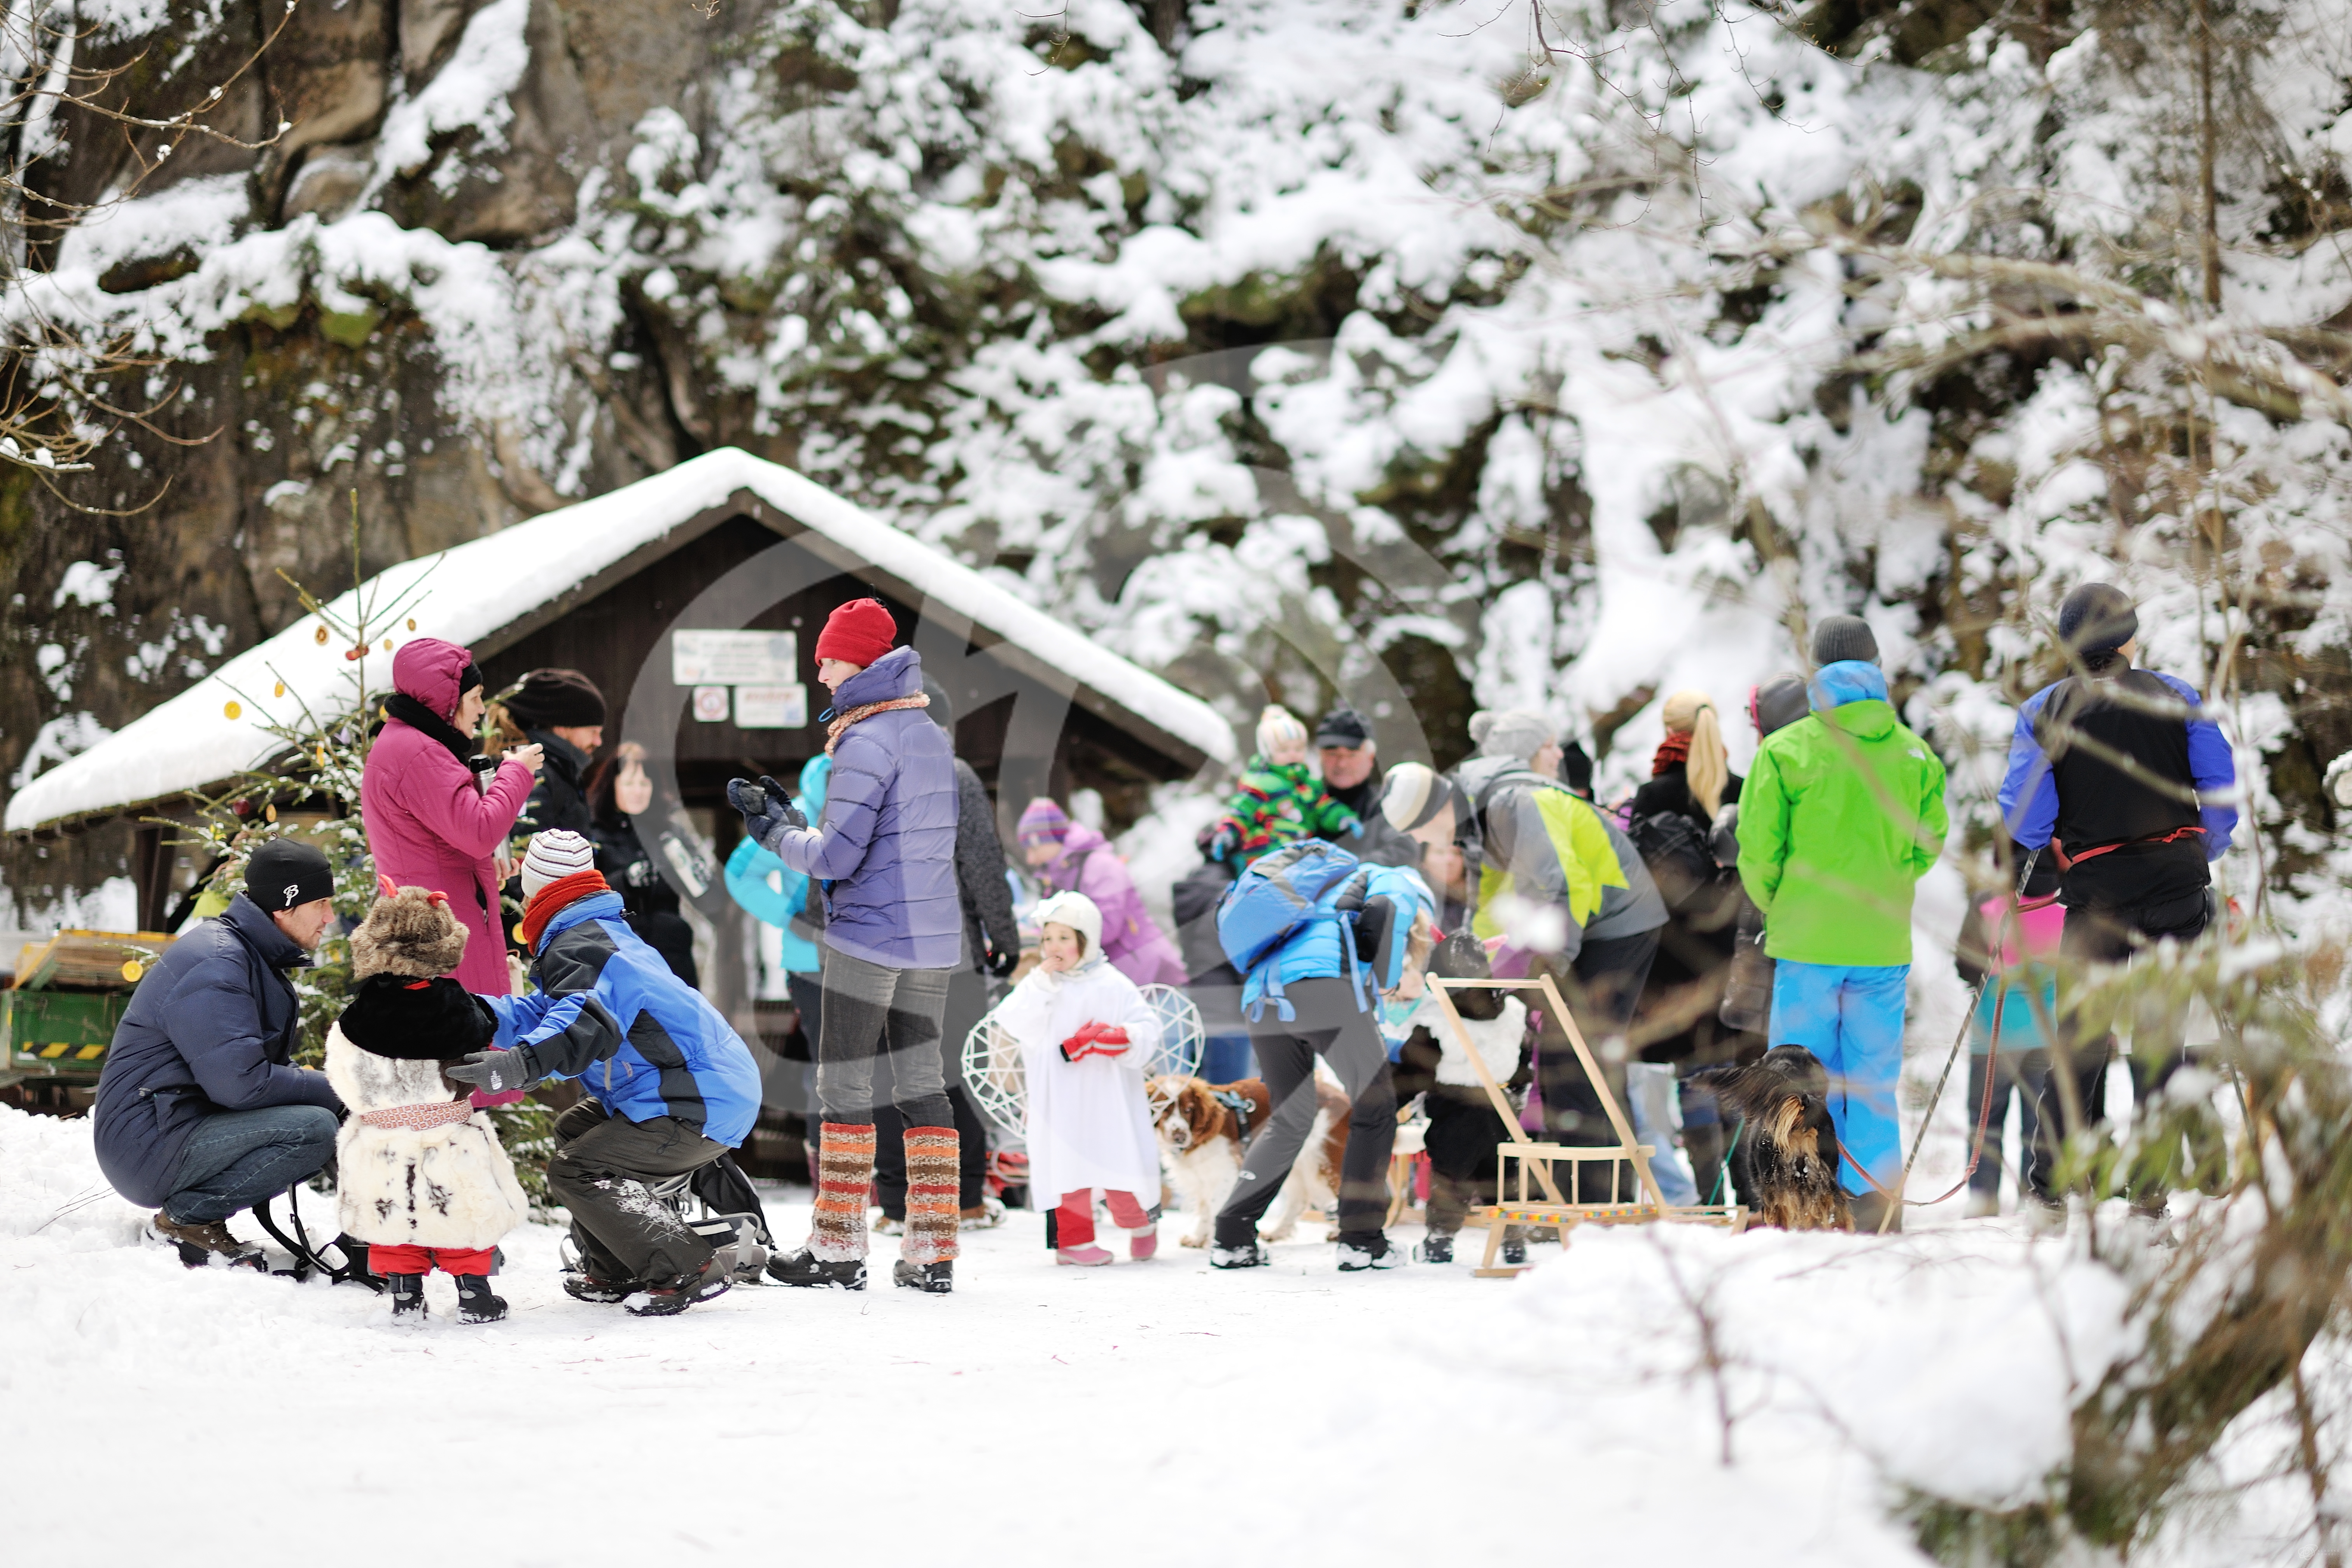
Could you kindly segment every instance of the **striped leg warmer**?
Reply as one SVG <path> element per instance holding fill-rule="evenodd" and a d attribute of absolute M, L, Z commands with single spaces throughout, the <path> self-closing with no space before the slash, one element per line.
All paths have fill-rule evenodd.
<path fill-rule="evenodd" d="M 902 1260 L 919 1265 L 952 1260 L 957 1257 L 961 1217 L 959 1188 L 959 1132 L 951 1127 L 908 1127 L 905 1137 L 908 1180 L 906 1234 L 901 1247 Z"/>
<path fill-rule="evenodd" d="M 833 1263 L 864 1258 L 867 1251 L 866 1208 L 875 1160 L 875 1130 L 872 1124 L 846 1124 L 826 1121 L 820 1129 L 817 1190 L 809 1249 L 816 1258 Z"/>

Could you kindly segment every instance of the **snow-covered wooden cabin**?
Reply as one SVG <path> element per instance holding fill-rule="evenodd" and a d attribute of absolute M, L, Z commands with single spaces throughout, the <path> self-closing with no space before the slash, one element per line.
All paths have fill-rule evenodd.
<path fill-rule="evenodd" d="M 375 628 L 364 661 L 308 616 L 104 741 L 34 779 L 8 801 L 5 830 L 47 837 L 115 816 L 186 816 L 191 793 L 211 791 L 286 750 L 267 728 L 271 720 L 349 710 L 360 671 L 378 696 L 389 688 L 393 650 L 407 637 L 432 635 L 472 648 L 493 692 L 533 667 L 575 667 L 593 678 L 608 698 L 607 748 L 625 738 L 646 745 L 663 797 L 681 806 L 723 861 L 738 827 L 722 797 L 728 777 L 766 770 L 790 783 L 803 761 L 822 750 L 827 693 L 814 682 L 814 636 L 835 605 L 870 594 L 888 605 L 954 706 L 958 750 L 994 789 L 1005 826 L 1033 795 L 1098 789 L 1115 823 L 1139 811 L 1148 786 L 1235 759 L 1234 731 L 1213 710 L 1020 599 L 1006 588 L 787 468 L 728 447 L 610 493 L 385 572 L 326 606 L 342 623 L 368 605 L 412 600 L 392 626 Z M 199 870 L 160 827 L 147 827 L 135 862 L 142 926 L 156 927 Z M 722 924 L 730 917 L 722 891 L 693 900 Z"/>

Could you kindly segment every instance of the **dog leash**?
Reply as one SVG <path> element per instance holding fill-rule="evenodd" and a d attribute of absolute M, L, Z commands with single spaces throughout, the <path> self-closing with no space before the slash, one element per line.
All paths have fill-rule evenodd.
<path fill-rule="evenodd" d="M 1986 1088 L 1971 1159 L 1958 1184 L 1937 1199 L 1909 1200 L 1900 1197 L 1924 1143 L 1924 1139 L 1974 1018 L 1974 1014 L 1993 973 L 1990 963 L 1971 990 L 1958 1035 L 1942 1070 L 1894 1192 L 1890 1193 L 1856 1161 L 1856 1167 L 1874 1189 L 1889 1200 L 1889 1208 L 1879 1226 L 1879 1234 L 1885 1234 L 1897 1205 L 1927 1206 L 1944 1202 L 1958 1194 L 1974 1173 L 1980 1161 L 1996 1079 L 1999 1033 L 2005 1008 L 1997 1005 L 1988 1052 Z M 1999 953 L 2010 921 L 2013 919 L 2041 851 L 2030 850 L 2020 869 L 2011 900 L 1987 942 L 1988 960 Z M 1839 1145 L 1843 1158 L 1853 1160 L 1840 1139 Z"/>

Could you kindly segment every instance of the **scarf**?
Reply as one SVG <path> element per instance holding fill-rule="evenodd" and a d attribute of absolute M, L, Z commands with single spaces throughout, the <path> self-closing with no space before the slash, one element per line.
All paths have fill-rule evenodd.
<path fill-rule="evenodd" d="M 397 691 L 383 702 L 382 710 L 386 718 L 397 720 L 435 740 L 470 770 L 478 773 L 494 771 L 499 765 L 499 760 L 477 755 L 475 741 L 416 699 Z"/>
<path fill-rule="evenodd" d="M 535 952 L 546 925 L 559 911 L 583 898 L 612 890 L 601 872 L 592 869 L 571 874 L 546 884 L 526 902 L 520 927 L 524 947 Z"/>
<path fill-rule="evenodd" d="M 1098 945 L 1090 943 L 1087 953 L 1067 972 L 1055 972 L 1038 967 L 1024 978 L 1024 985 L 1034 985 L 1044 997 L 1055 997 L 1065 985 L 1089 976 L 1107 962 L 1107 956 Z"/>
<path fill-rule="evenodd" d="M 896 698 L 859 706 L 833 719 L 828 725 L 828 737 L 825 747 L 826 755 L 832 755 L 842 734 L 854 724 L 874 715 L 888 710 L 928 708 L 930 700 L 927 694 L 917 695 Z"/>
<path fill-rule="evenodd" d="M 1669 767 L 1676 763 L 1687 764 L 1691 735 L 1687 732 L 1668 735 L 1654 754 L 1652 777 L 1663 775 Z"/>
<path fill-rule="evenodd" d="M 362 1112 L 358 1119 L 369 1126 L 380 1129 L 422 1131 L 469 1120 L 475 1109 L 467 1098 L 443 1102 L 431 1102 L 407 1105 Z"/>

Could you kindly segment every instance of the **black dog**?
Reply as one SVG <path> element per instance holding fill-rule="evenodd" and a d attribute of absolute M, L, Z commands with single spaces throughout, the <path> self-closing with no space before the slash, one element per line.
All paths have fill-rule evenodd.
<path fill-rule="evenodd" d="M 1754 1205 L 1754 1223 L 1787 1229 L 1853 1229 L 1852 1208 L 1840 1181 L 1841 1161 L 1833 1124 L 1826 1108 L 1827 1073 L 1821 1060 L 1803 1046 L 1778 1046 L 1750 1066 L 1710 1068 L 1691 1077 L 1712 1087 L 1726 1110 L 1741 1121 L 1732 1158 L 1738 1189 Z"/>

